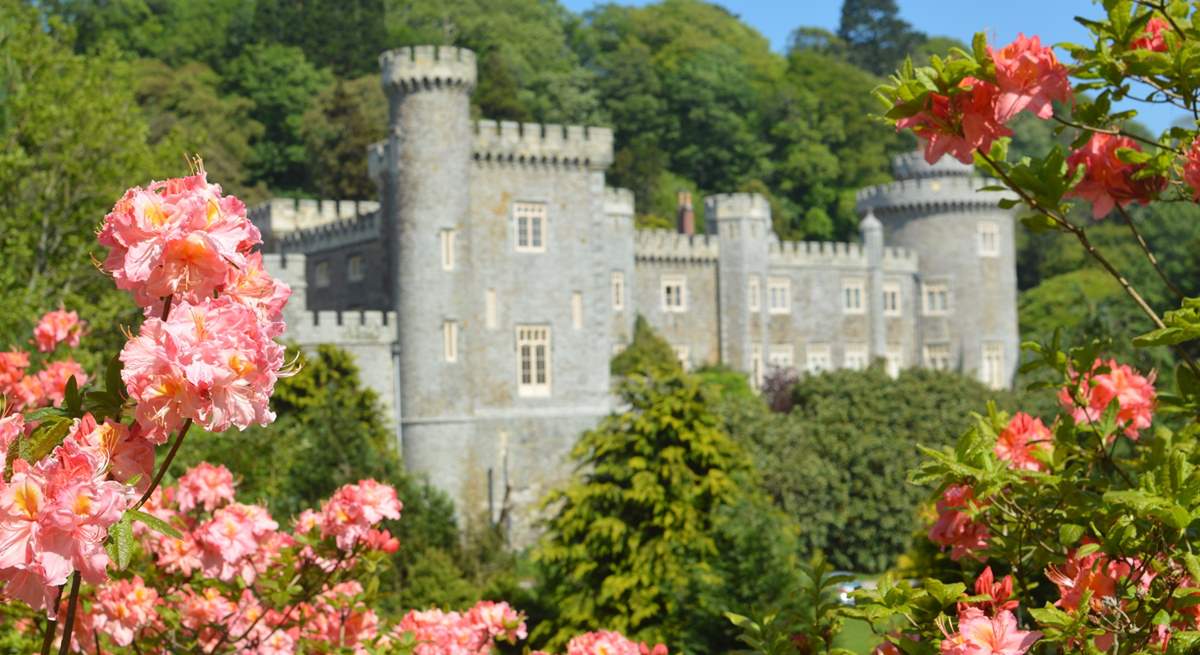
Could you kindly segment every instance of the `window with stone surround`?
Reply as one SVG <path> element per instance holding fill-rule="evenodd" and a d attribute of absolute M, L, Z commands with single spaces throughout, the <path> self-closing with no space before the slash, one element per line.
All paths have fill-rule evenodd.
<path fill-rule="evenodd" d="M 845 344 L 843 359 L 843 367 L 847 369 L 860 371 L 866 369 L 869 364 L 869 357 L 867 345 L 863 343 Z"/>
<path fill-rule="evenodd" d="M 893 378 L 897 377 L 905 365 L 905 360 L 902 346 L 895 344 L 888 344 L 885 353 L 885 369 L 887 374 Z"/>
<path fill-rule="evenodd" d="M 747 299 L 748 311 L 755 313 L 760 312 L 761 302 L 761 282 L 758 275 L 751 275 L 748 280 Z"/>
<path fill-rule="evenodd" d="M 902 290 L 900 282 L 890 281 L 884 281 L 882 291 L 884 316 L 897 317 L 902 315 Z"/>
<path fill-rule="evenodd" d="M 618 311 L 623 311 L 625 304 L 625 279 L 624 272 L 620 271 L 614 271 L 611 276 L 612 306 L 613 310 Z"/>
<path fill-rule="evenodd" d="M 768 279 L 768 310 L 770 314 L 786 314 L 790 313 L 791 307 L 790 278 L 782 277 L 773 277 Z"/>
<path fill-rule="evenodd" d="M 441 266 L 444 271 L 452 271 L 455 267 L 455 257 L 456 231 L 452 229 L 444 229 L 440 231 L 440 242 Z"/>
<path fill-rule="evenodd" d="M 1000 229 L 997 223 L 990 221 L 980 221 L 978 224 L 978 255 L 985 257 L 996 257 L 1000 255 Z"/>
<path fill-rule="evenodd" d="M 324 288 L 329 287 L 331 283 L 330 266 L 329 261 L 318 261 L 314 267 L 314 280 L 317 288 Z"/>
<path fill-rule="evenodd" d="M 844 314 L 856 315 L 865 313 L 865 305 L 864 301 L 865 293 L 865 281 L 860 278 L 850 278 L 842 280 L 842 305 Z"/>
<path fill-rule="evenodd" d="M 531 202 L 516 202 L 513 206 L 516 233 L 515 248 L 517 252 L 544 252 L 546 248 L 547 210 L 545 203 Z"/>
<path fill-rule="evenodd" d="M 982 346 L 981 359 L 980 378 L 983 383 L 994 389 L 1001 389 L 1007 387 L 1004 356 L 1004 344 L 999 342 L 985 342 Z"/>
<path fill-rule="evenodd" d="M 551 373 L 550 328 L 546 326 L 535 326 L 525 325 L 516 327 L 518 396 L 527 397 L 544 397 L 550 395 L 551 385 Z"/>
<path fill-rule="evenodd" d="M 443 347 L 444 361 L 453 363 L 458 361 L 458 323 L 455 321 L 448 320 L 443 322 Z"/>
<path fill-rule="evenodd" d="M 832 359 L 830 346 L 827 344 L 808 344 L 806 348 L 806 372 L 810 374 L 818 374 L 832 369 Z"/>
<path fill-rule="evenodd" d="M 760 388 L 763 381 L 763 359 L 762 346 L 759 344 L 752 344 L 751 349 L 751 383 L 754 388 Z"/>
<path fill-rule="evenodd" d="M 926 367 L 936 370 L 950 370 L 952 366 L 950 344 L 946 343 L 933 343 L 924 345 L 924 362 Z"/>
<path fill-rule="evenodd" d="M 680 275 L 663 275 L 660 280 L 661 294 L 661 307 L 663 312 L 687 312 L 687 295 L 686 276 Z"/>
<path fill-rule="evenodd" d="M 927 282 L 922 285 L 923 311 L 924 315 L 934 316 L 945 315 L 949 313 L 950 308 L 951 296 L 948 283 L 940 282 Z"/>
<path fill-rule="evenodd" d="M 772 368 L 786 369 L 794 366 L 794 347 L 790 344 L 776 344 L 771 346 L 768 355 L 768 363 Z"/>
<path fill-rule="evenodd" d="M 347 277 L 349 281 L 356 282 L 362 281 L 365 277 L 365 269 L 363 256 L 359 254 L 355 254 L 347 257 Z"/>

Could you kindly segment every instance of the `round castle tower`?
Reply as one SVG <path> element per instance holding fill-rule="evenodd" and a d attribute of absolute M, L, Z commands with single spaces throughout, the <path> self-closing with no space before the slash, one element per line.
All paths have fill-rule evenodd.
<path fill-rule="evenodd" d="M 886 244 L 914 250 L 919 259 L 917 314 L 918 356 L 925 366 L 960 370 L 994 387 L 1010 387 L 1019 359 L 1014 213 L 998 207 L 999 194 L 980 191 L 989 181 L 974 175 L 973 167 L 947 157 L 929 165 L 919 151 L 896 156 L 893 161 L 894 183 L 862 189 L 858 194 L 857 207 L 860 215 L 874 215 L 883 225 Z"/>
<path fill-rule="evenodd" d="M 391 240 L 389 270 L 394 305 L 400 321 L 396 356 L 400 386 L 401 417 L 408 419 L 463 414 L 469 393 L 463 393 L 466 376 L 462 364 L 446 366 L 462 351 L 468 281 L 465 277 L 468 195 L 473 130 L 470 120 L 469 98 L 476 81 L 476 57 L 472 51 L 451 47 L 420 46 L 389 51 L 381 55 L 382 82 L 389 99 L 389 137 L 383 152 L 377 153 L 382 182 L 384 229 Z M 401 433 L 405 447 L 411 438 L 406 424 Z"/>

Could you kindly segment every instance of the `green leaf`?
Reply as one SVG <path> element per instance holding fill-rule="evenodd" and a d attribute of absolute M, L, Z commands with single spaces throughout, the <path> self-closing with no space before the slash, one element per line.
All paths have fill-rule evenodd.
<path fill-rule="evenodd" d="M 27 437 L 23 437 L 18 441 L 17 455 L 29 463 L 35 463 L 46 457 L 61 443 L 68 433 L 74 421 L 64 416 L 48 416 Z"/>
<path fill-rule="evenodd" d="M 1059 539 L 1061 544 L 1065 546 L 1070 546 L 1077 542 L 1083 535 L 1085 531 L 1084 526 L 1073 524 L 1062 524 L 1059 529 Z"/>
<path fill-rule="evenodd" d="M 113 549 L 110 554 L 116 565 L 118 570 L 125 570 L 131 561 L 134 549 L 134 539 L 130 517 L 130 513 L 125 513 L 120 520 L 109 528 L 108 537 Z"/>
<path fill-rule="evenodd" d="M 131 519 L 143 523 L 152 529 L 158 532 L 177 539 L 182 539 L 183 535 L 178 530 L 162 519 L 158 517 L 140 510 L 130 510 L 127 515 L 131 516 Z"/>
<path fill-rule="evenodd" d="M 1183 555 L 1184 564 L 1193 580 L 1200 581 L 1200 559 L 1195 554 L 1188 552 Z"/>

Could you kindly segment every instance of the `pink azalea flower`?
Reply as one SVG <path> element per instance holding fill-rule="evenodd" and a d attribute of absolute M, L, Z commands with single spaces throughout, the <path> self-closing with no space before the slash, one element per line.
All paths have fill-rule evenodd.
<path fill-rule="evenodd" d="M 112 639 L 118 646 L 129 646 L 142 630 L 153 627 L 157 619 L 156 605 L 159 599 L 157 591 L 146 586 L 139 575 L 130 580 L 113 580 L 106 583 L 97 591 L 94 604 L 92 625 L 96 630 Z"/>
<path fill-rule="evenodd" d="M 1142 151 L 1137 142 L 1130 138 L 1103 133 L 1094 133 L 1086 144 L 1068 157 L 1067 163 L 1071 176 L 1082 165 L 1086 171 L 1082 179 L 1066 196 L 1080 197 L 1092 204 L 1093 218 L 1102 219 L 1118 205 L 1124 207 L 1133 202 L 1146 204 L 1165 187 L 1167 180 L 1161 177 L 1134 179 L 1134 175 L 1143 167 L 1121 161 L 1117 154 L 1118 149 L 1125 148 Z"/>
<path fill-rule="evenodd" d="M 527 635 L 526 626 L 523 615 L 516 611 L 506 602 L 479 601 L 467 614 L 466 620 L 482 627 L 488 634 L 491 639 L 501 639 L 513 645 L 519 640 L 525 639 Z"/>
<path fill-rule="evenodd" d="M 986 547 L 989 534 L 985 525 L 973 521 L 963 510 L 980 507 L 968 485 L 949 485 L 937 503 L 938 519 L 928 532 L 929 539 L 938 545 L 951 547 L 951 558 L 956 561 Z"/>
<path fill-rule="evenodd" d="M 245 265 L 230 271 L 230 277 L 225 285 L 223 293 L 254 310 L 262 322 L 270 326 L 268 330 L 274 338 L 283 333 L 282 311 L 291 294 L 291 290 L 286 284 L 271 277 L 263 268 L 261 253 L 254 252 L 247 255 Z"/>
<path fill-rule="evenodd" d="M 1022 655 L 1043 635 L 1037 631 L 1023 631 L 1019 629 L 1016 619 L 1011 612 L 1005 610 L 1000 612 L 994 617 L 988 617 L 976 608 L 967 608 L 959 617 L 959 631 L 953 634 L 943 633 L 947 636 L 942 642 L 940 648 L 941 655 Z"/>
<path fill-rule="evenodd" d="M 1130 47 L 1134 49 L 1139 49 L 1157 52 L 1166 52 L 1168 49 L 1164 35 L 1171 30 L 1170 26 L 1168 22 L 1156 16 L 1149 19 L 1140 36 L 1131 42 Z"/>
<path fill-rule="evenodd" d="M 338 547 L 344 551 L 351 551 L 356 543 L 368 537 L 371 529 L 384 519 L 399 519 L 403 504 L 397 499 L 395 489 L 370 479 L 338 488 L 321 509 L 321 532 L 323 537 L 334 537 Z"/>
<path fill-rule="evenodd" d="M 24 376 L 24 370 L 29 366 L 29 354 L 21 351 L 11 351 L 9 352 L 0 352 L 0 393 L 7 395 L 7 390 L 19 383 Z"/>
<path fill-rule="evenodd" d="M 576 636 L 568 642 L 566 653 L 570 655 L 641 655 L 643 650 L 648 645 L 635 642 L 615 631 L 595 631 Z"/>
<path fill-rule="evenodd" d="M 0 461 L 7 461 L 7 453 L 9 449 L 18 438 L 23 435 L 25 427 L 24 416 L 18 413 L 0 417 Z"/>
<path fill-rule="evenodd" d="M 975 150 L 988 151 L 995 139 L 1011 135 L 1012 131 L 1004 126 L 998 114 L 999 89 L 996 85 L 967 76 L 958 85 L 964 91 L 948 96 L 934 93 L 930 94 L 927 107 L 916 115 L 897 121 L 897 129 L 911 128 L 918 137 L 926 142 L 925 159 L 932 164 L 948 153 L 963 163 L 972 164 Z"/>
<path fill-rule="evenodd" d="M 1200 138 L 1196 138 L 1192 143 L 1187 152 L 1183 166 L 1182 175 L 1183 180 L 1191 189 L 1193 193 L 1193 200 L 1200 201 Z"/>
<path fill-rule="evenodd" d="M 51 352 L 61 343 L 65 342 L 71 347 L 78 347 L 85 323 L 79 320 L 78 314 L 74 311 L 68 312 L 61 309 L 44 314 L 34 330 L 34 341 L 40 352 L 46 353 Z"/>
<path fill-rule="evenodd" d="M 1104 361 L 1097 359 L 1091 371 L 1081 376 L 1073 375 L 1079 382 L 1079 393 L 1087 402 L 1082 406 L 1078 405 L 1068 389 L 1060 389 L 1059 396 L 1061 404 L 1071 412 L 1076 423 L 1098 422 L 1112 401 L 1118 402 L 1117 420 L 1127 437 L 1136 441 L 1141 430 L 1150 427 L 1156 403 L 1156 392 L 1154 387 L 1155 373 L 1145 377 L 1127 365 L 1118 364 L 1115 360 Z M 1109 368 L 1108 373 L 1093 373 L 1102 366 Z"/>
<path fill-rule="evenodd" d="M 239 577 L 251 584 L 255 578 L 256 570 L 249 558 L 255 555 L 277 529 L 279 525 L 271 519 L 265 508 L 237 503 L 232 503 L 213 512 L 212 518 L 199 526 L 193 534 L 202 552 L 201 558 L 204 574 L 227 582 Z"/>
<path fill-rule="evenodd" d="M 87 383 L 88 378 L 81 365 L 69 358 L 65 360 L 47 363 L 43 371 L 39 372 L 37 378 L 44 400 L 56 406 L 60 405 L 64 401 L 66 385 L 71 377 L 75 377 L 77 388 L 81 389 Z"/>
<path fill-rule="evenodd" d="M 1051 433 L 1041 420 L 1019 411 L 1013 417 L 1007 426 L 998 436 L 994 451 L 997 458 L 1008 462 L 1012 468 L 1020 470 L 1040 471 L 1045 469 L 1045 465 L 1034 456 L 1035 451 L 1048 456 L 1053 450 Z"/>
<path fill-rule="evenodd" d="M 135 187 L 128 190 L 106 217 L 97 240 L 110 250 L 103 267 L 112 274 L 118 288 L 131 291 L 139 305 L 150 308 L 166 296 L 193 303 L 210 296 L 224 285 L 232 270 L 244 266 L 246 254 L 261 241 L 259 232 L 246 217 L 245 206 L 235 197 L 223 195 L 220 186 L 207 183 L 205 171 L 201 170 L 197 175 L 152 183 L 146 188 Z"/>
<path fill-rule="evenodd" d="M 1057 60 L 1052 48 L 1041 46 L 1039 37 L 1027 38 L 1020 33 L 1015 41 L 999 50 L 988 47 L 988 51 L 995 63 L 997 84 L 1000 90 L 997 109 L 999 120 L 1002 124 L 1010 120 L 1019 112 L 1026 109 L 1042 119 L 1049 119 L 1053 113 L 1052 101 L 1067 102 L 1073 97 L 1066 67 Z"/>
<path fill-rule="evenodd" d="M 1020 602 L 1012 598 L 1013 592 L 1013 580 L 1011 575 L 1007 575 L 999 582 L 995 582 L 993 573 L 989 565 L 981 572 L 974 585 L 974 595 L 979 596 L 988 596 L 987 600 L 970 603 L 959 603 L 959 609 L 960 613 L 968 607 L 974 607 L 984 611 L 991 617 L 1002 611 L 1010 611 L 1016 609 Z"/>
<path fill-rule="evenodd" d="M 180 511 L 187 512 L 201 505 L 206 512 L 211 512 L 221 505 L 234 500 L 234 486 L 232 473 L 224 466 L 201 462 L 189 470 L 179 479 L 175 497 Z"/>

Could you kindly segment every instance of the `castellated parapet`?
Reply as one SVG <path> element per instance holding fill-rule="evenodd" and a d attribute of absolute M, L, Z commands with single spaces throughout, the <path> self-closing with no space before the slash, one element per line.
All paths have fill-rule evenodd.
<path fill-rule="evenodd" d="M 770 220 L 770 207 L 766 198 L 760 194 L 752 193 L 728 193 L 709 196 L 705 197 L 706 209 L 706 217 L 712 217 L 708 220 L 744 219 L 751 218 Z"/>
<path fill-rule="evenodd" d="M 382 238 L 382 224 L 380 213 L 377 209 L 372 212 L 323 224 L 313 227 L 292 232 L 279 239 L 279 248 L 286 252 L 307 252 L 311 250 L 326 250 Z"/>
<path fill-rule="evenodd" d="M 468 93 L 474 88 L 476 81 L 476 54 L 470 50 L 448 46 L 414 46 L 387 51 L 380 56 L 383 86 L 387 89 L 393 88 L 408 91 L 412 91 L 424 88 L 459 88 Z"/>
<path fill-rule="evenodd" d="M 688 235 L 666 230 L 638 230 L 635 237 L 634 252 L 636 259 L 642 261 L 682 262 L 715 262 L 719 257 L 719 241 L 715 236 L 705 235 Z"/>
<path fill-rule="evenodd" d="M 633 191 L 628 189 L 611 187 L 605 187 L 604 194 L 604 211 L 607 216 L 633 219 L 635 212 L 635 199 Z"/>
<path fill-rule="evenodd" d="M 270 242 L 301 231 L 313 229 L 340 221 L 354 218 L 362 214 L 378 211 L 380 204 L 374 201 L 297 199 L 272 199 L 248 210 L 248 217 L 263 235 L 264 241 Z"/>
<path fill-rule="evenodd" d="M 982 189 L 997 182 L 986 178 L 954 175 L 939 177 L 924 174 L 907 179 L 901 179 L 889 184 L 875 186 L 860 190 L 856 195 L 857 205 L 861 213 L 871 209 L 882 219 L 887 215 L 905 211 L 921 212 L 987 210 L 996 208 L 1001 198 L 1010 197 Z"/>
<path fill-rule="evenodd" d="M 506 121 L 481 120 L 476 122 L 473 147 L 475 161 L 543 165 L 581 166 L 595 170 L 604 170 L 613 160 L 613 132 L 609 128 L 572 125 L 521 123 Z"/>

